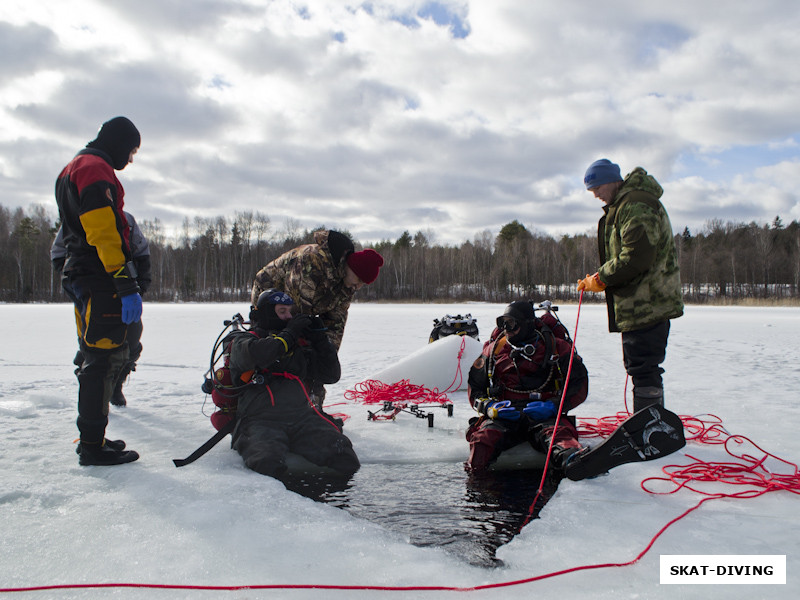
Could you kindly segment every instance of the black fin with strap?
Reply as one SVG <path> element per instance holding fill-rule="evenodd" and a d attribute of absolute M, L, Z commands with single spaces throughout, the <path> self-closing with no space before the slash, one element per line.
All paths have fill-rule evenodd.
<path fill-rule="evenodd" d="M 651 405 L 637 412 L 621 423 L 613 433 L 601 443 L 587 452 L 576 453 L 566 465 L 565 474 L 571 480 L 576 481 L 600 475 L 619 465 L 632 462 L 650 461 L 664 457 L 684 447 L 686 442 L 681 418 L 660 405 Z"/>
<path fill-rule="evenodd" d="M 195 461 L 205 454 L 225 437 L 234 430 L 236 424 L 236 420 L 232 419 L 219 430 L 207 441 L 185 459 L 172 459 L 176 467 L 182 467 Z"/>

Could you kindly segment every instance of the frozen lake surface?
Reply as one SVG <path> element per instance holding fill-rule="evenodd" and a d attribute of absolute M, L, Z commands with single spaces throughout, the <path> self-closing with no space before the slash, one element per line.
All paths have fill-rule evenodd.
<path fill-rule="evenodd" d="M 484 340 L 504 304 L 357 304 L 352 307 L 341 353 L 343 380 L 328 389 L 327 408 L 351 416 L 344 427 L 365 467 L 345 491 L 329 491 L 325 503 L 286 490 L 281 483 L 247 470 L 225 441 L 194 464 L 176 470 L 171 459 L 185 456 L 212 434 L 200 390 L 211 347 L 225 320 L 248 306 L 228 304 L 145 304 L 142 360 L 125 389 L 130 404 L 111 413 L 108 437 L 122 438 L 143 457 L 134 464 L 111 468 L 81 468 L 74 451 L 77 386 L 71 361 L 76 345 L 71 305 L 0 305 L 2 387 L 0 393 L 3 488 L 0 492 L 0 588 L 112 583 L 188 586 L 279 586 L 279 590 L 208 591 L 127 587 L 62 589 L 19 595 L 40 598 L 215 598 L 445 598 L 454 593 L 417 587 L 468 588 L 515 582 L 581 566 L 631 562 L 666 524 L 697 504 L 704 496 L 689 490 L 658 496 L 642 490 L 643 479 L 661 476 L 664 465 L 733 460 L 721 446 L 690 442 L 683 451 L 661 461 L 620 466 L 608 476 L 581 482 L 563 481 L 536 519 L 514 537 L 510 523 L 487 510 L 485 524 L 474 518 L 481 503 L 490 506 L 501 494 L 481 499 L 468 485 L 461 466 L 469 448 L 463 437 L 470 411 L 464 390 L 449 395 L 455 405 L 453 418 L 437 414 L 434 428 L 408 414 L 386 422 L 369 422 L 366 407 L 345 400 L 345 391 L 426 345 L 434 317 L 467 312 L 476 317 Z M 752 499 L 714 499 L 670 526 L 641 560 L 630 566 L 582 570 L 533 582 L 472 591 L 469 597 L 618 599 L 623 598 L 798 598 L 800 512 L 797 495 L 783 490 Z M 800 308 L 689 307 L 685 316 L 673 322 L 665 369 L 666 406 L 682 416 L 716 414 L 729 432 L 746 436 L 765 450 L 794 464 L 799 461 Z M 677 554 L 787 555 L 786 586 L 672 586 L 659 584 L 659 556 Z M 618 334 L 608 334 L 604 305 L 583 305 L 575 343 L 590 372 L 590 398 L 575 412 L 580 419 L 605 417 L 623 410 L 625 381 Z M 502 566 L 486 566 L 474 528 L 486 530 L 484 539 L 509 540 L 496 550 Z M 459 527 L 459 502 L 446 503 L 455 492 L 469 505 L 469 527 Z M 572 332 L 576 321 L 577 305 L 563 305 L 558 314 Z M 315 589 L 304 586 L 399 587 L 400 591 Z M 737 493 L 723 484 L 709 484 L 708 493 Z M 794 468 L 770 458 L 769 467 L 790 474 Z"/>

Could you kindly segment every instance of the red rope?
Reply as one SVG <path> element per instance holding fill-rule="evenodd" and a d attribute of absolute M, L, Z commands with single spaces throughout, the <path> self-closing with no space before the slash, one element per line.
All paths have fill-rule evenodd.
<path fill-rule="evenodd" d="M 286 584 L 219 586 L 135 583 L 92 583 L 0 588 L 0 593 L 43 591 L 73 589 L 130 588 L 197 590 L 214 591 L 263 590 L 297 590 L 304 589 L 370 591 L 444 591 L 467 592 L 517 586 L 576 572 L 606 568 L 631 566 L 647 554 L 661 535 L 673 525 L 701 507 L 706 501 L 724 498 L 753 498 L 770 492 L 785 491 L 800 495 L 800 476 L 797 465 L 765 451 L 746 437 L 726 434 L 718 417 L 711 415 L 710 422 L 694 417 L 681 417 L 695 442 L 717 445 L 723 444 L 730 455 L 742 463 L 710 463 L 685 455 L 696 462 L 689 465 L 671 465 L 662 467 L 666 477 L 652 477 L 644 480 L 641 485 L 646 492 L 653 494 L 670 494 L 687 489 L 705 496 L 696 504 L 668 522 L 653 536 L 645 548 L 633 559 L 625 562 L 592 564 L 573 567 L 528 578 L 469 587 L 443 586 L 393 586 L 314 584 Z M 707 492 L 694 486 L 696 482 L 747 486 L 744 490 L 734 493 Z M 730 448 L 735 444 L 743 446 L 747 442 L 762 455 L 758 457 L 742 451 L 735 453 Z M 666 482 L 674 486 L 670 491 L 655 491 L 647 488 L 657 482 Z M 791 474 L 778 474 L 767 466 L 768 461 L 778 466 L 789 467 Z M 607 418 L 594 420 L 605 423 L 610 423 Z M 724 440 L 720 439 L 721 434 L 726 436 Z"/>
<path fill-rule="evenodd" d="M 660 495 L 673 493 L 685 489 L 713 498 L 745 498 L 759 496 L 771 491 L 786 491 L 800 495 L 800 476 L 797 465 L 765 450 L 745 436 L 730 434 L 724 427 L 720 418 L 712 414 L 696 416 L 680 415 L 687 441 L 708 445 L 722 445 L 732 460 L 720 462 L 706 461 L 687 453 L 683 454 L 693 462 L 687 465 L 671 464 L 663 467 L 664 477 L 651 477 L 644 480 L 640 486 L 648 493 Z M 621 412 L 611 417 L 579 419 L 579 432 L 582 437 L 608 437 L 629 414 Z M 705 491 L 708 484 L 720 484 L 732 486 L 747 486 L 746 490 L 728 493 L 720 492 L 719 485 L 713 486 L 715 491 Z M 655 491 L 656 482 L 668 482 L 667 491 Z M 752 448 L 744 452 L 746 444 Z"/>
<path fill-rule="evenodd" d="M 530 506 L 526 517 L 519 529 L 520 532 L 532 519 L 536 504 L 543 492 L 544 487 L 549 464 L 558 430 L 559 425 L 562 414 L 564 401 L 566 397 L 569 386 L 569 382 L 572 368 L 578 331 L 578 327 L 583 296 L 584 292 L 581 290 L 577 307 L 576 322 L 573 335 L 567 372 L 565 379 L 552 436 L 547 451 L 541 479 L 536 495 Z"/>
<path fill-rule="evenodd" d="M 460 349 L 457 358 L 457 363 L 456 372 L 453 380 L 449 386 L 442 393 L 457 391 L 463 382 L 462 365 L 462 360 L 466 345 L 465 335 L 461 335 L 461 340 Z"/>
<path fill-rule="evenodd" d="M 445 393 L 439 392 L 437 388 L 429 389 L 421 385 L 412 384 L 406 379 L 390 384 L 371 379 L 356 384 L 355 389 L 345 391 L 344 397 L 348 400 L 368 405 L 382 404 L 389 401 L 396 405 L 406 406 L 412 404 L 443 404 L 451 402 Z"/>
<path fill-rule="evenodd" d="M 763 449 L 746 436 L 725 434 L 725 439 L 720 438 L 722 430 L 718 422 L 699 430 L 698 419 L 691 418 L 697 431 L 694 438 L 702 443 L 722 445 L 733 460 L 726 462 L 714 462 L 701 460 L 689 454 L 684 455 L 694 462 L 687 465 L 669 465 L 662 467 L 665 477 L 651 477 L 644 480 L 640 486 L 648 493 L 661 495 L 675 493 L 683 488 L 711 498 L 750 498 L 777 491 L 784 491 L 800 495 L 800 473 L 796 464 L 781 458 Z M 744 487 L 741 491 L 728 493 L 720 492 L 720 485 Z M 656 491 L 650 488 L 658 482 L 667 482 L 666 491 Z"/>
<path fill-rule="evenodd" d="M 612 434 L 624 420 L 631 416 L 628 412 L 619 412 L 614 415 L 610 416 L 595 418 L 587 417 L 578 419 L 578 430 L 580 438 L 594 438 L 596 437 L 605 438 Z"/>

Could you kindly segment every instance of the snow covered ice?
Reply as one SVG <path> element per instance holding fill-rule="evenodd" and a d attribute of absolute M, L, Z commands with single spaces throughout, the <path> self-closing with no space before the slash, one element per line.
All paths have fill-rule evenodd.
<path fill-rule="evenodd" d="M 126 386 L 127 408 L 112 408 L 107 436 L 124 440 L 142 455 L 137 463 L 115 467 L 79 467 L 74 450 L 77 385 L 71 361 L 77 346 L 71 305 L 0 305 L 2 339 L 0 405 L 2 488 L 0 492 L 0 588 L 69 584 L 138 583 L 196 586 L 297 585 L 469 587 L 515 581 L 579 566 L 632 561 L 664 525 L 700 501 L 700 495 L 686 490 L 670 495 L 650 495 L 639 487 L 643 479 L 660 475 L 665 463 L 689 462 L 686 453 L 711 461 L 730 460 L 722 447 L 689 442 L 684 450 L 664 460 L 621 466 L 605 477 L 579 482 L 563 481 L 538 518 L 496 553 L 505 566 L 481 569 L 440 548 L 413 546 L 405 534 L 286 490 L 280 482 L 247 470 L 226 439 L 194 464 L 176 470 L 171 459 L 185 457 L 213 433 L 200 389 L 210 350 L 224 320 L 248 308 L 238 304 L 144 304 L 143 356 Z M 800 512 L 797 495 L 778 491 L 758 498 L 713 500 L 670 527 L 639 562 L 631 566 L 585 570 L 525 584 L 469 592 L 467 597 L 620 599 L 625 598 L 798 598 Z M 666 406 L 680 415 L 717 414 L 729 432 L 746 436 L 766 450 L 793 463 L 799 462 L 800 314 L 799 308 L 687 307 L 685 316 L 673 321 L 665 369 Z M 326 407 L 351 416 L 344 427 L 363 464 L 461 462 L 469 450 L 463 436 L 470 413 L 464 390 L 449 395 L 455 404 L 453 419 L 437 412 L 434 428 L 408 414 L 392 422 L 369 422 L 366 406 L 345 402 L 344 391 L 426 345 L 434 317 L 472 313 L 485 340 L 503 304 L 354 304 L 341 349 L 343 380 L 328 388 Z M 659 556 L 669 554 L 786 554 L 787 584 L 780 586 L 659 585 Z M 590 372 L 589 398 L 576 412 L 578 417 L 603 417 L 622 410 L 625 380 L 618 334 L 608 334 L 604 305 L 583 305 L 575 343 Z M 452 591 L 339 591 L 324 589 L 211 591 L 128 588 L 35 591 L 13 596 L 37 598 L 454 598 Z M 408 491 L 400 480 L 384 482 L 402 510 Z M 578 305 L 562 305 L 558 314 L 572 332 Z"/>

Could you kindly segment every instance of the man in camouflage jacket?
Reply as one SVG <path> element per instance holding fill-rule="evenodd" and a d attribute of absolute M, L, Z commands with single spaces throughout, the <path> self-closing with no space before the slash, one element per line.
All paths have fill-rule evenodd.
<path fill-rule="evenodd" d="M 384 261 L 379 253 L 369 248 L 356 252 L 352 241 L 344 234 L 331 230 L 321 230 L 314 233 L 315 243 L 300 246 L 285 253 L 269 263 L 257 273 L 252 290 L 251 302 L 255 306 L 262 291 L 272 288 L 285 292 L 296 300 L 296 313 L 319 316 L 327 330 L 327 334 L 337 351 L 341 344 L 350 305 L 356 291 L 375 280 Z M 323 386 L 315 383 L 312 396 L 316 405 L 321 409 L 325 394 Z"/>
<path fill-rule="evenodd" d="M 588 190 L 605 203 L 604 214 L 598 225 L 598 246 L 601 265 L 597 272 L 579 281 L 578 289 L 596 292 L 605 291 L 610 332 L 622 332 L 623 359 L 626 370 L 633 382 L 634 412 L 652 404 L 663 404 L 662 363 L 665 357 L 671 319 L 683 315 L 683 306 L 680 275 L 671 223 L 665 209 L 660 200 L 663 190 L 656 180 L 641 167 L 637 167 L 623 180 L 618 166 L 607 159 L 600 159 L 588 167 L 584 181 Z"/>
<path fill-rule="evenodd" d="M 263 267 L 256 275 L 251 296 L 251 304 L 255 305 L 262 291 L 272 288 L 285 292 L 295 299 L 298 313 L 320 316 L 328 330 L 328 334 L 338 351 L 341 344 L 350 304 L 357 288 L 345 285 L 347 255 L 354 251 L 353 243 L 347 236 L 339 232 L 322 230 L 314 233 L 315 243 L 300 246 L 285 253 Z"/>

